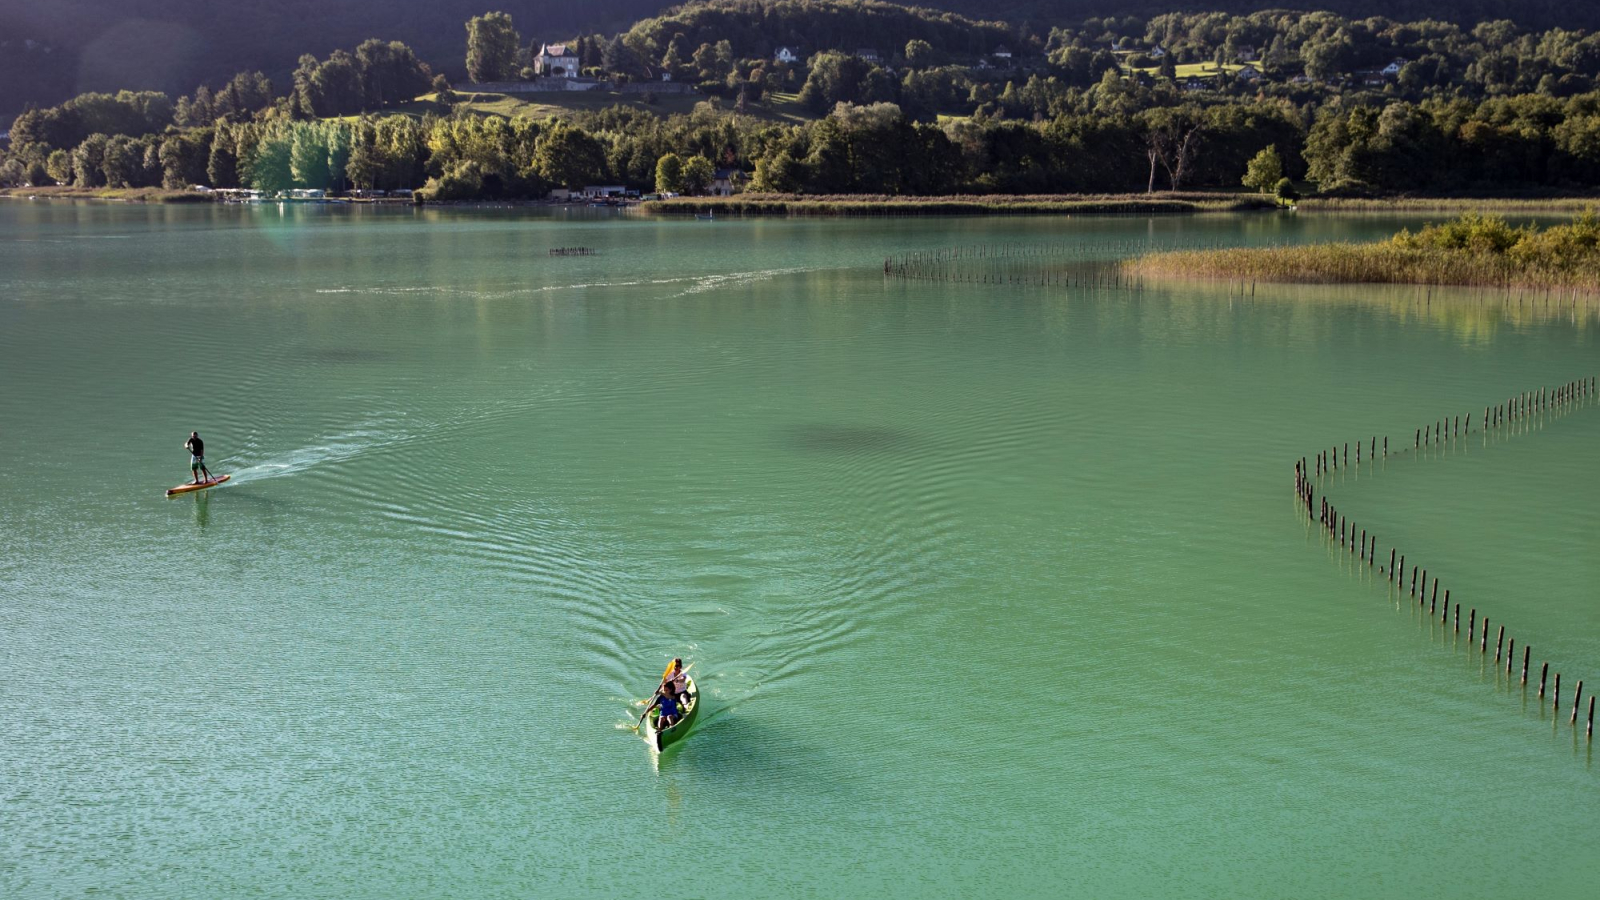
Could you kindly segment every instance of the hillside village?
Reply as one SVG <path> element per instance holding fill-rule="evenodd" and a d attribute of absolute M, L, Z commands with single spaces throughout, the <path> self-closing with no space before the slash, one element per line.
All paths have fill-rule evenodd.
<path fill-rule="evenodd" d="M 509 14 L 489 13 L 468 20 L 462 62 L 429 63 L 403 42 L 375 38 L 321 57 L 304 53 L 287 81 L 248 71 L 176 98 L 150 91 L 88 94 L 17 117 L 0 163 L 0 187 L 71 185 L 78 189 L 203 186 L 221 192 L 415 194 L 432 201 L 555 198 L 610 203 L 632 195 L 761 192 L 888 195 L 1114 193 L 1255 188 L 1329 192 L 1577 187 L 1600 184 L 1600 36 L 1578 30 L 1526 31 L 1509 22 L 1483 22 L 1469 29 L 1439 21 L 1350 20 L 1327 12 L 1189 13 L 1101 18 L 1041 29 L 867 0 L 719 0 L 680 7 L 615 34 L 523 36 Z"/>

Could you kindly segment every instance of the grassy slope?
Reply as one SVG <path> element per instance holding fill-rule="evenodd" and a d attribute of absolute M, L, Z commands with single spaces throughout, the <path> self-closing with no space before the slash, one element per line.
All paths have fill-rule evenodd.
<path fill-rule="evenodd" d="M 479 115 L 497 115 L 509 118 L 521 116 L 540 118 L 601 110 L 617 106 L 631 107 L 660 115 L 689 114 L 698 103 L 708 100 L 701 94 L 656 94 L 654 104 L 646 104 L 644 95 L 603 90 L 522 94 L 482 93 L 458 90 L 454 109 Z M 791 94 L 771 97 L 768 102 L 748 104 L 748 114 L 759 119 L 777 122 L 797 122 L 809 118 Z M 385 110 L 381 114 L 402 114 L 419 117 L 429 114 L 448 115 L 452 107 L 439 102 L 436 94 L 431 93 Z"/>

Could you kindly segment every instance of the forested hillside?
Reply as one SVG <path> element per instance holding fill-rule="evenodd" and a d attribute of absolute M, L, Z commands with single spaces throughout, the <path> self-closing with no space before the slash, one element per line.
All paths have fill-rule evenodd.
<path fill-rule="evenodd" d="M 592 0 L 579 4 L 503 0 L 280 0 L 271 3 L 236 0 L 0 0 L 0 122 L 29 105 L 48 105 L 86 91 L 159 90 L 175 96 L 201 82 L 220 83 L 240 70 L 260 70 L 276 83 L 285 83 L 302 53 L 321 55 L 375 37 L 406 42 L 432 69 L 455 78 L 463 74 L 464 21 L 493 8 L 511 13 L 525 39 L 550 41 L 577 34 L 614 33 L 674 5 L 660 0 Z M 1380 15 L 1399 20 L 1435 19 L 1467 24 L 1506 17 L 1528 28 L 1600 26 L 1600 4 L 1559 0 L 1319 0 L 1301 3 L 1263 0 L 926 0 L 925 6 L 962 12 L 984 20 L 1003 19 L 1036 34 L 1092 16 L 1152 15 L 1177 10 L 1250 11 L 1283 7 L 1324 9 L 1356 17 Z"/>

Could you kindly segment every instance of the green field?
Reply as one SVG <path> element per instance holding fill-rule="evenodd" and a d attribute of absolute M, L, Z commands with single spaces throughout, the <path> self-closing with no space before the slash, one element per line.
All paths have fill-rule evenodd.
<path fill-rule="evenodd" d="M 1222 70 L 1232 75 L 1245 67 L 1241 64 L 1224 64 L 1219 67 L 1216 63 L 1210 62 L 1204 63 L 1181 64 L 1176 66 L 1176 77 L 1181 80 L 1194 77 L 1204 79 L 1215 78 Z M 1155 76 L 1160 74 L 1158 65 L 1149 67 L 1133 68 L 1128 71 Z"/>
<path fill-rule="evenodd" d="M 654 102 L 646 102 L 646 94 L 596 90 L 521 94 L 456 91 L 457 101 L 452 104 L 441 103 L 435 93 L 422 95 L 409 103 L 401 104 L 386 111 L 419 117 L 430 114 L 447 115 L 453 111 L 485 115 L 543 118 L 581 112 L 593 112 L 619 106 L 635 108 L 660 115 L 689 114 L 697 104 L 714 99 L 698 93 L 652 95 Z M 775 94 L 766 102 L 748 104 L 748 112 L 752 117 L 777 122 L 796 122 L 808 118 L 793 94 Z"/>

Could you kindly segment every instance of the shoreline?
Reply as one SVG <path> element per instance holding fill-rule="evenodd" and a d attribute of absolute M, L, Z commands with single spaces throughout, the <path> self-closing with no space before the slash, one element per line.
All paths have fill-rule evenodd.
<path fill-rule="evenodd" d="M 1480 196 L 1308 197 L 1284 206 L 1271 195 L 1230 192 L 1187 191 L 1119 194 L 958 195 L 941 196 L 740 194 L 726 197 L 683 197 L 634 203 L 618 209 L 662 217 L 684 217 L 692 215 L 822 217 L 1019 215 L 1178 214 L 1296 211 L 1302 213 L 1451 213 L 1476 212 L 1573 214 L 1600 207 L 1600 194 L 1572 194 L 1539 196 Z M 211 192 L 184 189 L 55 186 L 0 188 L 0 199 L 40 201 L 60 200 L 166 204 L 219 202 Z M 589 204 L 528 199 L 483 199 L 435 202 L 422 200 L 414 205 L 443 208 L 571 207 Z M 412 205 L 412 200 L 372 201 L 337 198 L 336 202 Z"/>
<path fill-rule="evenodd" d="M 1175 214 L 1213 212 L 1270 212 L 1281 208 L 1273 197 L 1264 195 L 1211 192 L 1155 193 L 1157 194 L 969 195 L 931 196 L 743 194 L 725 197 L 689 197 L 647 201 L 639 205 L 640 212 L 664 216 L 710 215 L 749 216 L 935 216 L 1049 214 Z"/>

